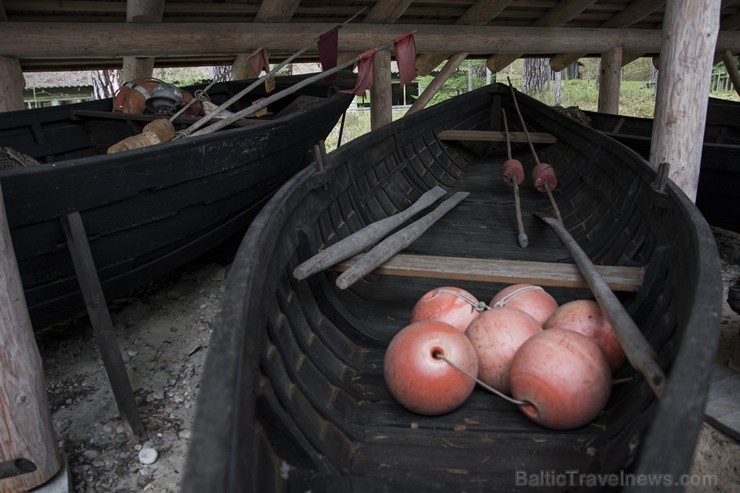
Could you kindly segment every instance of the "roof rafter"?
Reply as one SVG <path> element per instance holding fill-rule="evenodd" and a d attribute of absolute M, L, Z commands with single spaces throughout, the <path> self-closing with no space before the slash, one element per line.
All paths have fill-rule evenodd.
<path fill-rule="evenodd" d="M 628 27 L 638 22 L 660 8 L 665 4 L 665 0 L 636 0 L 623 10 L 610 19 L 602 23 L 600 27 L 607 28 L 621 28 Z M 578 59 L 587 55 L 587 53 L 582 53 L 578 54 L 558 54 L 550 59 L 550 65 L 553 70 L 558 71 L 562 70 Z"/>
<path fill-rule="evenodd" d="M 564 0 L 548 11 L 544 16 L 533 23 L 531 27 L 554 27 L 561 26 L 574 18 L 593 4 L 597 0 Z M 502 70 L 519 58 L 525 54 L 523 52 L 518 54 L 498 54 L 488 58 L 487 63 L 488 68 L 493 72 L 497 72 Z"/>

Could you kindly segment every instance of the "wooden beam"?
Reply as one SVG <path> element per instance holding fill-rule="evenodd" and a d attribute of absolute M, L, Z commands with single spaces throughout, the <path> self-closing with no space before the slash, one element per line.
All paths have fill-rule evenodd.
<path fill-rule="evenodd" d="M 0 301 L 0 382 L 0 462 L 9 463 L 19 475 L 0 479 L 0 492 L 27 491 L 45 483 L 60 469 L 61 463 L 57 447 L 57 441 L 52 422 L 41 357 L 36 344 L 33 330 L 28 313 L 23 289 L 9 230 L 2 195 L 0 189 Z"/>
<path fill-rule="evenodd" d="M 255 22 L 260 23 L 281 23 L 288 22 L 293 16 L 300 3 L 300 0 L 263 0 L 260 5 L 255 18 Z"/>
<path fill-rule="evenodd" d="M 504 260 L 411 255 L 407 254 L 398 254 L 375 270 L 372 274 L 396 276 L 418 277 L 462 281 L 474 281 L 512 284 L 527 283 L 543 286 L 554 286 L 580 288 L 589 287 L 575 264 Z M 643 282 L 644 267 L 597 266 L 597 270 L 604 278 L 611 289 L 616 291 L 633 292 L 637 291 Z M 340 272 L 345 271 L 364 255 L 360 254 L 336 265 L 331 269 Z"/>
<path fill-rule="evenodd" d="M 546 27 L 561 26 L 574 18 L 595 2 L 595 0 L 564 0 L 559 2 L 542 17 L 532 24 L 533 27 Z M 523 56 L 525 52 L 517 54 L 499 54 L 489 57 L 486 63 L 487 67 L 493 72 L 498 72 L 502 70 L 519 58 Z"/>
<path fill-rule="evenodd" d="M 735 58 L 729 50 L 722 51 L 722 59 L 734 88 L 740 96 L 740 72 L 738 69 L 737 63 Z"/>
<path fill-rule="evenodd" d="M 424 108 L 459 66 L 468 56 L 468 52 L 460 52 L 451 56 L 441 71 L 435 77 L 422 93 L 407 111 L 406 115 L 412 114 Z"/>
<path fill-rule="evenodd" d="M 363 21 L 365 23 L 394 23 L 401 18 L 406 11 L 413 0 L 378 0 L 370 11 L 365 17 Z"/>
<path fill-rule="evenodd" d="M 475 141 L 506 142 L 506 133 L 501 131 L 485 131 L 457 130 L 451 129 L 438 132 L 437 136 L 440 140 L 447 141 Z M 533 143 L 544 144 L 552 144 L 557 142 L 556 137 L 549 133 L 533 132 L 528 132 L 530 138 Z M 509 138 L 511 142 L 518 143 L 527 143 L 528 141 L 525 132 L 509 132 Z"/>
<path fill-rule="evenodd" d="M 669 176 L 693 202 L 696 197 L 710 84 L 710 78 L 719 22 L 719 2 L 712 0 L 673 0 L 668 2 L 663 25 L 663 39 L 660 52 L 661 73 L 658 79 L 654 121 L 651 143 L 650 162 L 656 169 L 660 163 L 666 162 L 671 166 Z"/>
<path fill-rule="evenodd" d="M 510 4 L 512 0 L 478 0 L 460 17 L 455 21 L 455 25 L 486 25 L 497 16 Z M 428 74 L 452 55 L 450 52 L 440 54 L 424 53 L 417 56 L 416 66 L 418 74 L 423 76 Z"/>
<path fill-rule="evenodd" d="M 18 58 L 0 56 L 0 112 L 14 111 L 24 109 L 23 96 L 23 91 L 25 82 Z"/>
<path fill-rule="evenodd" d="M 621 78 L 621 65 L 622 51 L 621 47 L 616 47 L 602 54 L 600 72 L 598 106 L 598 111 L 604 113 L 619 114 L 619 102 Z"/>
<path fill-rule="evenodd" d="M 599 26 L 603 28 L 623 28 L 633 25 L 663 6 L 666 0 L 643 0 L 641 1 L 635 1 L 630 4 L 621 11 Z M 580 58 L 585 57 L 588 53 L 578 53 L 574 54 L 560 54 L 556 55 L 550 59 L 550 65 L 553 71 L 561 71 Z"/>
<path fill-rule="evenodd" d="M 269 46 L 272 52 L 282 51 L 295 52 L 310 43 L 320 34 L 336 25 L 327 23 L 285 24 L 250 24 L 247 30 L 242 23 L 201 23 L 115 24 L 6 22 L 0 32 L 0 55 L 18 58 L 72 58 L 126 56 L 186 56 L 235 54 L 241 46 Z M 409 31 L 416 30 L 415 39 L 418 52 L 449 53 L 450 45 L 478 56 L 493 53 L 521 53 L 549 55 L 555 52 L 582 52 L 585 44 L 599 54 L 621 44 L 624 51 L 655 53 L 660 50 L 661 30 L 634 29 L 564 28 L 532 27 L 415 25 L 393 24 L 348 24 L 342 28 L 342 43 L 346 51 L 359 53 Z M 716 50 L 740 51 L 740 31 L 719 32 Z"/>
<path fill-rule="evenodd" d="M 164 10 L 165 0 L 128 0 L 126 6 L 126 16 L 127 22 L 134 23 L 157 23 L 161 22 Z M 153 73 L 154 63 L 154 57 L 144 57 L 126 56 L 123 58 L 121 78 L 125 81 L 129 81 L 141 78 L 151 78 Z"/>
<path fill-rule="evenodd" d="M 380 50 L 374 55 L 373 64 L 373 83 L 370 89 L 371 121 L 371 129 L 374 130 L 392 122 L 392 91 L 391 68 L 391 55 L 389 50 Z"/>

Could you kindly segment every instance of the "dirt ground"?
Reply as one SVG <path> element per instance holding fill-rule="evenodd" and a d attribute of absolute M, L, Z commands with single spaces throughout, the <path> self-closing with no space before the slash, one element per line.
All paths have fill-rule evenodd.
<path fill-rule="evenodd" d="M 112 317 L 146 431 L 144 440 L 130 440 L 123 428 L 89 325 L 84 321 L 65 323 L 39 334 L 38 341 L 47 379 L 54 425 L 59 437 L 59 444 L 68 462 L 73 492 L 150 492 L 165 493 L 178 491 L 183 475 L 199 383 L 215 315 L 219 305 L 230 258 L 228 250 L 204 258 L 124 298 L 112 300 Z M 740 491 L 740 444 L 705 424 L 698 444 L 694 469 L 695 474 L 716 475 L 716 486 L 688 488 L 692 492 L 710 491 L 721 492 Z M 715 232 L 723 257 L 725 286 L 740 273 L 740 236 L 720 230 Z M 740 327 L 740 316 L 733 314 L 725 302 L 722 328 L 723 351 L 728 352 Z"/>

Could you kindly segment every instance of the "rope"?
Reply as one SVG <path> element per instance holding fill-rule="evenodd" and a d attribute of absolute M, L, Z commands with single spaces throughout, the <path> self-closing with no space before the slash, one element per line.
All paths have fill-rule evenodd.
<path fill-rule="evenodd" d="M 503 393 L 488 385 L 462 368 L 458 366 L 440 353 L 438 352 L 433 355 L 435 359 L 440 359 L 444 361 L 454 368 L 466 375 L 486 390 L 504 399 L 509 402 L 519 406 L 530 405 L 530 403 L 526 401 L 521 401 L 513 398 Z"/>
<path fill-rule="evenodd" d="M 449 294 L 455 296 L 463 300 L 472 306 L 477 311 L 481 312 L 491 309 L 485 302 L 480 301 L 476 301 L 461 293 L 443 288 L 437 288 L 434 293 L 438 293 Z"/>
<path fill-rule="evenodd" d="M 539 290 L 544 291 L 543 287 L 537 286 L 532 285 L 530 286 L 523 286 L 517 289 L 505 296 L 500 300 L 494 304 L 494 308 L 504 307 L 511 299 L 517 296 L 522 293 L 529 291 Z"/>

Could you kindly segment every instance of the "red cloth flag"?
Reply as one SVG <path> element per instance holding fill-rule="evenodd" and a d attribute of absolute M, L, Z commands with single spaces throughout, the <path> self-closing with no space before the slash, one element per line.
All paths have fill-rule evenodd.
<path fill-rule="evenodd" d="M 367 89 L 372 86 L 373 78 L 373 62 L 374 56 L 377 51 L 376 47 L 359 55 L 360 60 L 358 63 L 358 75 L 355 88 L 351 90 L 345 90 L 344 92 L 364 97 Z"/>
<path fill-rule="evenodd" d="M 269 63 L 269 55 L 267 51 L 263 46 L 254 51 L 248 58 L 257 76 L 261 74 L 263 70 L 268 74 L 270 70 Z"/>
<path fill-rule="evenodd" d="M 318 46 L 319 56 L 323 71 L 326 71 L 336 67 L 337 63 L 338 47 L 338 30 L 342 27 L 339 25 L 319 36 Z M 333 80 L 337 74 L 333 74 L 325 79 L 329 81 Z"/>
<path fill-rule="evenodd" d="M 397 64 L 399 69 L 400 81 L 401 85 L 406 85 L 412 82 L 416 75 L 415 61 L 416 57 L 416 53 L 415 42 L 413 33 L 409 33 L 396 39 L 394 43 L 394 47 Z"/>

